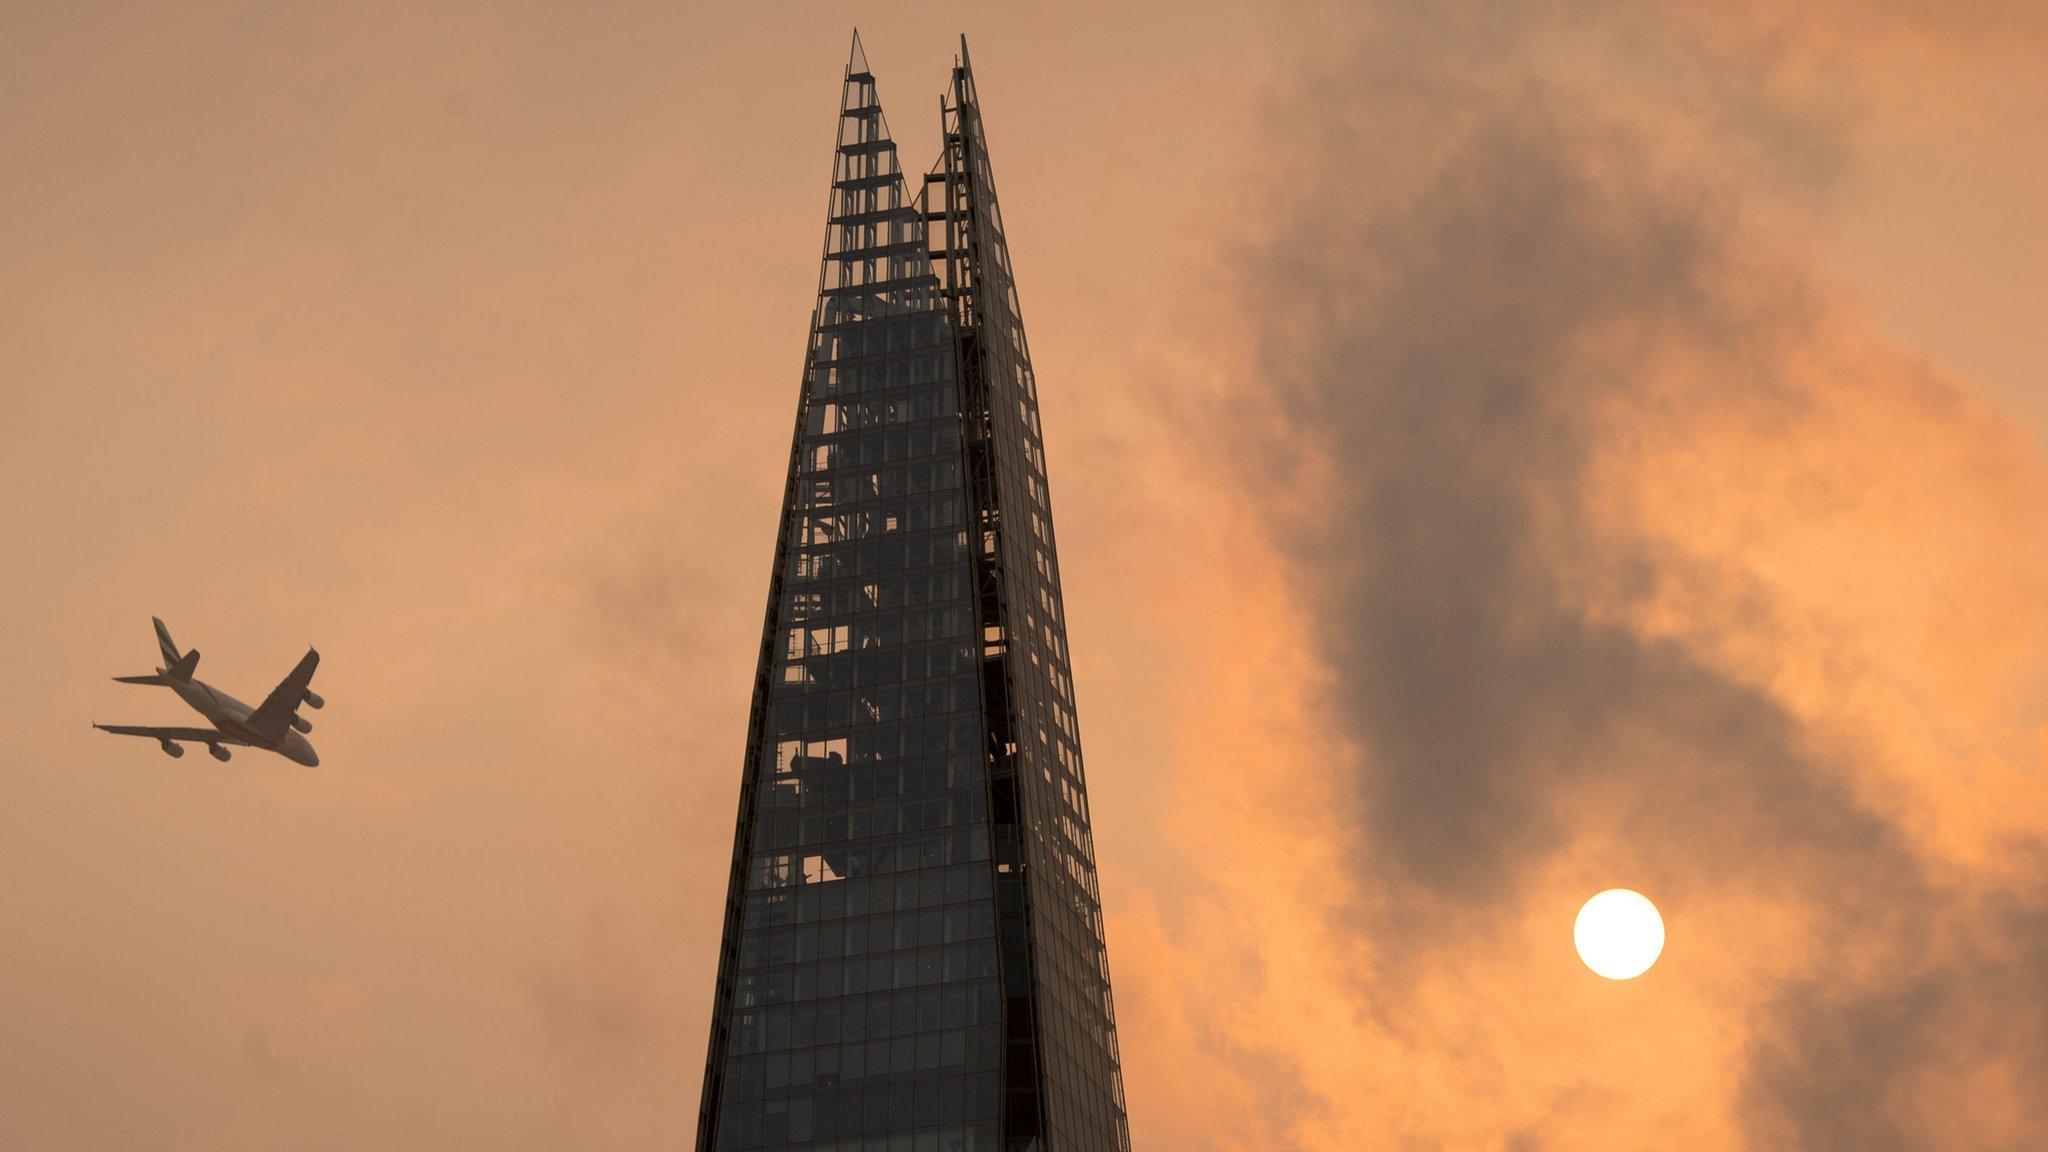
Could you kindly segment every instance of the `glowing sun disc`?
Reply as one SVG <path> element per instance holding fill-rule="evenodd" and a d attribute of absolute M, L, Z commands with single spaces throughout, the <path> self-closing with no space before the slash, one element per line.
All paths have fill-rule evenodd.
<path fill-rule="evenodd" d="M 1579 955 L 1588 968 L 1609 980 L 1627 980 L 1642 975 L 1657 961 L 1665 944 L 1665 929 L 1661 915 L 1651 901 L 1633 890 L 1617 888 L 1600 892 L 1587 901 L 1579 911 L 1574 927 L 1574 942 Z"/>

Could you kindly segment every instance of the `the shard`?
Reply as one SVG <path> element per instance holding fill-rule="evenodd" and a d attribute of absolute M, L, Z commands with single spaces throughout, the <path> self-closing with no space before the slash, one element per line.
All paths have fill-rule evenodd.
<path fill-rule="evenodd" d="M 965 40 L 940 103 L 943 155 L 919 183 L 906 181 L 857 35 L 844 82 L 821 276 L 796 418 L 750 720 L 697 1143 L 698 1150 L 792 1149 L 845 1152 L 1124 1152 L 1129 1140 L 1035 386 Z"/>

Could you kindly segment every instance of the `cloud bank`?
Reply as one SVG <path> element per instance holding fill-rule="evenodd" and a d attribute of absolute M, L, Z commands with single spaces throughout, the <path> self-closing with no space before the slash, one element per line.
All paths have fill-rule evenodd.
<path fill-rule="evenodd" d="M 1813 219 L 1854 168 L 1856 122 L 1872 69 L 1941 63 L 1994 30 L 2038 44 L 2042 21 L 2018 7 L 1936 17 L 1900 5 L 1842 3 L 1788 21 L 1758 10 L 1562 4 L 1377 6 L 1323 28 L 1327 47 L 1268 113 L 1266 171 L 1285 175 L 1235 261 L 1236 370 L 1189 429 L 1205 450 L 1243 458 L 1219 487 L 1243 539 L 1218 561 L 1210 609 L 1236 625 L 1211 651 L 1213 704 L 1191 722 L 1178 834 L 1201 895 L 1167 898 L 1137 949 L 1238 955 L 1189 978 L 1177 1009 L 1206 1060 L 1186 1091 L 1236 1102 L 1237 1123 L 1195 1137 L 1212 1147 L 2015 1149 L 2048 1145 L 2048 808 L 2036 725 L 2048 573 L 2041 462 L 1963 384 L 1876 333 L 1827 275 Z M 1575 903 L 1614 883 L 1642 888 L 1665 905 L 1672 941 L 1664 964 L 1637 985 L 1601 985 L 1568 955 Z"/>

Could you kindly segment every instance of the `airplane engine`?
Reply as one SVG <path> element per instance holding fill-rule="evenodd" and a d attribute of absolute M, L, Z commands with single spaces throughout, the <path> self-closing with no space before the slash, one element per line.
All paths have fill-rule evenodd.
<path fill-rule="evenodd" d="M 313 730 L 313 726 L 310 721 L 300 716 L 294 715 L 291 721 L 291 726 L 301 733 L 309 733 Z"/>
<path fill-rule="evenodd" d="M 181 745 L 166 739 L 159 742 L 164 753 L 173 758 L 181 758 L 185 750 Z"/>
<path fill-rule="evenodd" d="M 209 746 L 209 750 L 212 756 L 217 760 L 223 762 L 230 760 L 232 754 L 229 749 L 221 745 L 214 744 Z"/>
<path fill-rule="evenodd" d="M 324 707 L 324 698 L 318 694 L 310 690 L 306 690 L 303 695 L 303 699 L 305 703 L 316 710 Z"/>

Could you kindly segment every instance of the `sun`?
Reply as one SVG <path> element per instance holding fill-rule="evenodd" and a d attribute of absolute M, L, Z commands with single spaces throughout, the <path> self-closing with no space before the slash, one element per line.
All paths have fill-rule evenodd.
<path fill-rule="evenodd" d="M 1616 888 L 1600 892 L 1587 901 L 1578 914 L 1574 928 L 1574 941 L 1579 955 L 1590 970 L 1610 980 L 1627 980 L 1642 975 L 1657 961 L 1665 944 L 1665 929 L 1661 915 L 1651 901 L 1634 890 Z"/>

